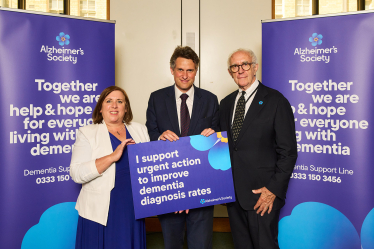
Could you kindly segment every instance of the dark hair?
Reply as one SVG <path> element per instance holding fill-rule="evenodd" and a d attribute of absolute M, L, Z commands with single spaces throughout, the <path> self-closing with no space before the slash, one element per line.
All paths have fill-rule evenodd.
<path fill-rule="evenodd" d="M 100 112 L 102 108 L 102 105 L 105 99 L 110 93 L 114 91 L 118 91 L 122 92 L 125 98 L 125 104 L 126 112 L 124 116 L 123 121 L 128 124 L 128 123 L 132 122 L 133 116 L 131 109 L 130 102 L 128 96 L 125 91 L 121 88 L 117 86 L 110 86 L 103 90 L 100 96 L 92 115 L 93 123 L 95 124 L 100 123 L 103 121 L 103 117 L 101 112 Z"/>
<path fill-rule="evenodd" d="M 194 62 L 195 68 L 197 71 L 199 64 L 199 58 L 198 56 L 193 49 L 188 46 L 183 47 L 181 46 L 177 46 L 174 51 L 173 54 L 170 59 L 170 67 L 174 70 L 176 66 L 176 62 L 177 58 L 182 57 L 180 58 L 190 59 Z"/>

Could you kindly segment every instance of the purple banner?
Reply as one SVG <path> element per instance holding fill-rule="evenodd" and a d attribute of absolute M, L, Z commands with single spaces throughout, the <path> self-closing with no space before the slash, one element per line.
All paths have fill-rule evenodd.
<path fill-rule="evenodd" d="M 310 248 L 331 249 L 374 248 L 374 198 L 372 198 L 374 189 L 374 168 L 372 164 L 374 157 L 371 151 L 374 146 L 372 125 L 374 112 L 370 108 L 374 106 L 373 98 L 374 92 L 374 72 L 372 68 L 374 64 L 374 14 L 366 12 L 359 14 L 331 16 L 262 23 L 263 39 L 263 84 L 278 90 L 288 98 L 294 111 L 299 155 L 290 183 L 285 206 L 282 210 L 279 226 L 279 242 L 282 249 Z"/>
<path fill-rule="evenodd" d="M 114 84 L 114 23 L 84 20 L 0 9 L 0 95 L 2 124 L 0 134 L 0 155 L 1 165 L 0 184 L 1 208 L 0 221 L 1 247 L 29 249 L 34 248 L 74 248 L 77 214 L 74 206 L 81 186 L 70 180 L 69 169 L 72 148 L 78 128 L 92 122 L 91 116 L 99 95 L 104 88 Z"/>
<path fill-rule="evenodd" d="M 223 203 L 227 203 L 235 201 L 235 195 L 232 176 L 230 158 L 228 145 L 227 132 L 217 132 L 208 137 L 200 135 L 180 138 L 177 142 L 161 141 L 157 141 L 141 144 L 132 145 L 128 147 L 130 168 L 135 214 L 136 219 L 182 210 L 214 205 Z"/>

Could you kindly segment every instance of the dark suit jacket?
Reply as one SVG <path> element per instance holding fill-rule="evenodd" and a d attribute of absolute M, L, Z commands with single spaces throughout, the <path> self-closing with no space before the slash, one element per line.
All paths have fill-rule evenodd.
<path fill-rule="evenodd" d="M 164 131 L 169 130 L 180 136 L 178 117 L 176 103 L 174 85 L 155 91 L 151 94 L 149 99 L 147 113 L 147 119 L 146 124 L 151 141 L 158 140 L 159 137 Z M 194 90 L 194 98 L 192 114 L 188 132 L 188 136 L 200 134 L 205 128 L 211 128 L 216 131 L 219 129 L 218 124 L 219 120 L 218 101 L 217 96 L 205 90 L 195 87 Z"/>
<path fill-rule="evenodd" d="M 242 208 L 246 210 L 252 210 L 261 194 L 253 194 L 251 190 L 263 188 L 264 186 L 277 196 L 273 208 L 275 210 L 279 209 L 283 206 L 290 177 L 297 159 L 297 146 L 295 132 L 294 118 L 291 107 L 287 99 L 279 92 L 260 83 L 258 90 L 247 112 L 237 141 L 234 143 L 232 138 L 231 125 L 235 101 L 238 91 L 233 92 L 222 100 L 220 104 L 220 127 L 222 131 L 228 131 L 229 145 L 233 174 L 236 196 Z"/>

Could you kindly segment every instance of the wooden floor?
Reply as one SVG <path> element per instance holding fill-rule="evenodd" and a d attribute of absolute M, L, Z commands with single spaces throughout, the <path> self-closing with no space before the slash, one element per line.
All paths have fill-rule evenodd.
<path fill-rule="evenodd" d="M 214 218 L 213 223 L 213 232 L 231 232 L 231 231 L 228 218 Z M 161 226 L 159 221 L 157 217 L 150 217 L 152 218 L 147 218 L 145 219 L 146 229 L 147 232 L 161 232 Z"/>

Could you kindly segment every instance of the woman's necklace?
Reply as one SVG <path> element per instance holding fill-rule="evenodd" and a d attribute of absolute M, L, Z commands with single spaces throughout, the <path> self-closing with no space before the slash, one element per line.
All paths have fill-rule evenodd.
<path fill-rule="evenodd" d="M 118 135 L 122 135 L 120 133 L 124 128 L 125 126 L 123 124 L 122 128 L 116 131 L 115 131 Z"/>

